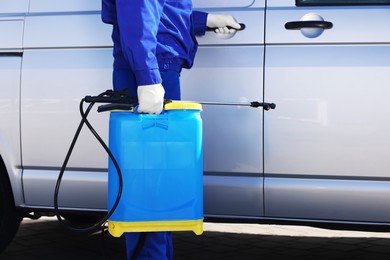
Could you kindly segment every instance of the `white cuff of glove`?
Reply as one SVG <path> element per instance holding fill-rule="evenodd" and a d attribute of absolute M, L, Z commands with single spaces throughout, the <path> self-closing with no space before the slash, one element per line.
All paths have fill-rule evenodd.
<path fill-rule="evenodd" d="M 155 84 L 151 85 L 148 85 L 138 86 L 137 92 L 138 98 L 138 103 L 139 103 L 137 111 L 140 113 L 159 114 L 162 112 L 163 108 L 165 90 L 161 84 Z"/>
<path fill-rule="evenodd" d="M 215 32 L 220 33 L 231 33 L 235 31 L 234 29 L 241 29 L 241 25 L 235 21 L 234 17 L 233 17 L 229 15 L 213 14 L 208 14 L 207 19 L 207 24 L 206 22 L 207 27 L 216 29 Z M 234 28 L 232 29 L 228 29 L 228 26 L 232 28 Z"/>

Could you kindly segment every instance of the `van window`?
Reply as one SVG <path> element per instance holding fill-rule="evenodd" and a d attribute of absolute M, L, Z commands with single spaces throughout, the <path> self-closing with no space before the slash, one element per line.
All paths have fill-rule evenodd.
<path fill-rule="evenodd" d="M 390 0 L 296 0 L 296 6 L 330 6 L 349 5 L 351 6 L 356 5 L 390 5 Z"/>

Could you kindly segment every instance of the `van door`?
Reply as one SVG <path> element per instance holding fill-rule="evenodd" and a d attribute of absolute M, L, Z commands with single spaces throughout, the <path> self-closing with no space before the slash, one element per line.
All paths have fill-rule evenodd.
<path fill-rule="evenodd" d="M 36 0 L 31 0 L 29 13 L 25 19 L 24 52 L 22 71 L 21 113 L 22 119 L 22 146 L 24 170 L 23 180 L 26 203 L 29 207 L 45 208 L 53 206 L 53 192 L 59 172 L 80 120 L 79 105 L 81 98 L 87 95 L 96 95 L 112 87 L 112 54 L 111 27 L 102 22 L 100 16 L 101 2 L 71 0 L 57 2 Z M 59 205 L 68 208 L 106 210 L 107 204 L 107 155 L 86 127 L 81 133 L 70 160 L 62 182 L 59 197 Z M 99 134 L 106 140 L 108 135 L 108 114 L 97 114 L 95 109 L 88 118 Z"/>
<path fill-rule="evenodd" d="M 273 113 L 266 113 L 264 129 L 265 161 L 265 216 L 273 218 L 284 218 L 347 221 L 390 222 L 390 203 L 388 199 L 390 192 L 390 161 L 388 157 L 390 150 L 390 119 L 389 87 L 390 77 L 390 1 L 342 0 L 279 0 L 268 2 L 267 11 L 265 79 L 265 98 L 277 103 L 278 107 Z"/>
<path fill-rule="evenodd" d="M 0 125 L 0 153 L 2 158 L 6 165 L 10 180 L 14 193 L 15 204 L 22 204 L 21 182 L 20 184 L 21 170 L 20 135 L 20 112 L 19 107 L 21 67 L 23 52 L 22 45 L 24 22 L 24 17 L 28 10 L 29 0 L 6 0 L 1 1 L 0 16 L 0 90 L 1 94 Z"/>
<path fill-rule="evenodd" d="M 206 216 L 248 216 L 257 217 L 263 215 L 263 189 L 262 128 L 263 110 L 245 107 L 233 106 L 214 106 L 204 105 L 202 114 L 204 131 L 204 189 L 205 203 L 204 208 Z M 194 66 L 191 70 L 182 72 L 182 100 L 229 102 L 248 102 L 256 100 L 263 101 L 263 65 L 264 43 L 264 0 L 233 0 L 229 1 L 209 0 L 193 0 L 195 9 L 211 13 L 228 14 L 232 15 L 241 23 L 246 24 L 246 29 L 237 33 L 229 39 L 220 38 L 214 32 L 207 32 L 205 36 L 198 38 L 200 45 L 195 61 Z"/>

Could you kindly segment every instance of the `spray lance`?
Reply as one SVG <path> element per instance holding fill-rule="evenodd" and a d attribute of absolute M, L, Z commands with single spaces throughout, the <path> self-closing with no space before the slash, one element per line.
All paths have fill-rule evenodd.
<path fill-rule="evenodd" d="M 120 110 L 129 110 L 133 108 L 139 101 L 135 98 L 129 97 L 127 94 L 127 90 L 119 91 L 116 92 L 111 90 L 107 90 L 104 95 L 94 96 L 85 96 L 85 102 L 90 103 L 108 103 L 110 104 L 98 106 L 98 112 L 110 111 L 115 109 Z M 267 111 L 271 109 L 275 109 L 276 105 L 273 103 L 259 102 L 257 101 L 237 103 L 239 102 L 225 102 L 195 101 L 190 102 L 198 103 L 204 105 L 215 105 L 238 106 L 246 106 L 255 108 L 262 107 Z M 169 99 L 165 99 L 164 104 L 175 102 Z M 107 96 L 107 93 L 112 93 L 112 96 Z"/>
<path fill-rule="evenodd" d="M 97 110 L 98 112 L 102 112 L 116 110 L 122 110 L 126 111 L 133 110 L 138 103 L 137 99 L 129 96 L 127 90 L 114 91 L 112 90 L 108 90 L 96 96 L 86 96 L 80 101 L 79 110 L 81 116 L 81 120 L 66 156 L 62 166 L 56 183 L 54 195 L 54 212 L 59 222 L 66 230 L 77 233 L 93 233 L 103 229 L 107 220 L 110 218 L 115 211 L 121 199 L 123 184 L 122 173 L 118 163 L 111 151 L 87 119 L 88 115 L 96 103 L 106 103 L 99 106 Z M 79 228 L 73 227 L 68 224 L 62 219 L 58 203 L 58 195 L 61 183 L 66 167 L 78 138 L 81 131 L 85 124 L 91 132 L 102 146 L 109 156 L 112 161 L 118 175 L 119 184 L 118 191 L 115 201 L 110 211 L 97 223 L 89 227 L 83 228 Z M 254 101 L 247 103 L 237 103 L 215 102 L 195 102 L 204 105 L 216 105 L 239 106 L 246 106 L 256 108 L 261 107 L 265 110 L 275 109 L 276 105 L 273 103 L 267 103 Z M 163 102 L 166 104 L 174 101 L 167 99 Z M 84 110 L 84 103 L 89 103 L 88 107 Z"/>

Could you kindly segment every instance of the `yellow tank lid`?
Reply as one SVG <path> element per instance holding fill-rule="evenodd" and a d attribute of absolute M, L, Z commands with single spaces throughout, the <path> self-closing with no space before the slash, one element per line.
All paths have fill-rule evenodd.
<path fill-rule="evenodd" d="M 198 103 L 193 102 L 179 101 L 172 101 L 172 102 L 165 104 L 165 110 L 197 110 L 202 111 L 202 105 Z"/>

